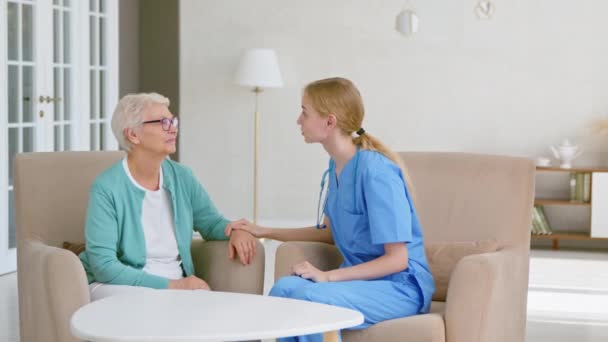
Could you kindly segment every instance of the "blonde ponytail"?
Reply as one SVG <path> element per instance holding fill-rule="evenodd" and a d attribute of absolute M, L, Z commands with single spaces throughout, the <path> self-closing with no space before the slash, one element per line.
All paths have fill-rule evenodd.
<path fill-rule="evenodd" d="M 403 175 L 405 181 L 410 193 L 413 197 L 414 190 L 409 174 L 401 157 L 396 153 L 389 148 L 378 139 L 365 131 L 363 134 L 353 138 L 354 144 L 359 146 L 363 150 L 375 151 L 380 153 L 395 163 L 400 169 Z"/>

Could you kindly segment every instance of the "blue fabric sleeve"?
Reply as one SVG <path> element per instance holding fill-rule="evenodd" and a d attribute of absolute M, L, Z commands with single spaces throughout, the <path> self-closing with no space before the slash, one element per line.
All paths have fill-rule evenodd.
<path fill-rule="evenodd" d="M 412 209 L 407 195 L 404 181 L 400 175 L 399 168 L 385 167 L 381 165 L 377 165 L 378 167 L 371 170 L 363 177 L 365 202 L 369 222 L 371 239 L 373 244 L 382 244 L 398 242 L 412 242 Z"/>
<path fill-rule="evenodd" d="M 86 249 L 85 256 L 96 281 L 108 284 L 138 286 L 163 289 L 168 287 L 169 279 L 150 274 L 142 270 L 124 264 L 117 258 L 117 247 L 119 243 L 118 222 L 115 208 L 112 199 L 102 190 L 94 186 L 90 193 L 85 226 Z"/>

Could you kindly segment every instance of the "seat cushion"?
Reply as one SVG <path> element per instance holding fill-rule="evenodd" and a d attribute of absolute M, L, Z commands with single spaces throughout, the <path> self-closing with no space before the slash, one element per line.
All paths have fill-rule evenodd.
<path fill-rule="evenodd" d="M 469 255 L 493 252 L 498 250 L 498 243 L 494 240 L 484 240 L 482 241 L 450 242 L 430 242 L 425 245 L 426 254 L 430 269 L 434 279 L 436 289 L 433 297 L 433 301 L 445 301 L 447 296 L 447 291 L 451 274 L 459 261 L 463 258 Z"/>
<path fill-rule="evenodd" d="M 430 313 L 428 314 L 418 315 L 392 320 L 382 322 L 362 330 L 346 330 L 342 331 L 343 342 L 368 342 L 372 341 L 393 342 L 445 342 L 445 327 L 442 313 Z"/>

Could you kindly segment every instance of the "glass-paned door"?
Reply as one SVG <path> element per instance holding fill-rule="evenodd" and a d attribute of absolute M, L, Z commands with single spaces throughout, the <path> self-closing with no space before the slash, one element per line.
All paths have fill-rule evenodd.
<path fill-rule="evenodd" d="M 60 151 L 72 150 L 74 141 L 72 134 L 74 126 L 74 122 L 72 114 L 74 110 L 73 102 L 73 80 L 75 59 L 73 55 L 72 46 L 72 23 L 74 16 L 74 7 L 70 6 L 70 0 L 53 0 L 53 40 L 53 56 L 52 60 L 53 80 L 53 87 L 52 98 L 47 98 L 47 102 L 53 103 L 53 151 Z"/>
<path fill-rule="evenodd" d="M 109 30 L 108 24 L 110 19 L 109 15 L 108 0 L 89 0 L 89 83 L 90 95 L 89 146 L 90 150 L 105 150 L 109 148 L 117 148 L 115 141 L 112 137 L 110 129 L 110 122 L 111 114 L 110 109 L 107 105 L 108 101 L 108 83 L 116 83 L 112 79 L 114 72 L 113 60 L 108 58 L 107 43 L 107 35 L 112 34 Z"/>
<path fill-rule="evenodd" d="M 37 4 L 33 1 L 8 1 L 3 7 L 3 21 L 7 24 L 1 29 L 4 40 L 2 67 L 5 71 L 6 79 L 3 89 L 3 112 L 5 116 L 1 118 L 4 124 L 0 137 L 6 137 L 1 140 L 3 148 L 3 168 L 2 191 L 0 195 L 2 225 L 5 229 L 0 229 L 0 273 L 16 268 L 16 232 L 14 203 L 13 172 L 12 161 L 16 153 L 35 151 L 40 138 L 41 133 L 38 128 L 36 88 L 41 81 L 38 76 L 39 67 L 35 50 Z"/>
<path fill-rule="evenodd" d="M 106 132 L 110 116 L 107 109 L 117 102 L 117 0 L 0 0 L 0 69 L 0 134 L 0 274 L 16 270 L 16 231 L 13 177 L 13 161 L 15 154 L 24 152 L 116 149 L 116 144 Z M 91 144 L 92 124 L 96 124 L 96 145 Z M 89 26 L 89 19 L 95 17 L 95 28 Z"/>

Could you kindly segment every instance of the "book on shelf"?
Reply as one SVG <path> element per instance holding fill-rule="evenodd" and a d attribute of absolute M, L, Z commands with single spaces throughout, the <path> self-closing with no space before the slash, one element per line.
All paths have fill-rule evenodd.
<path fill-rule="evenodd" d="M 539 235 L 541 230 L 538 224 L 539 221 L 536 218 L 536 207 L 534 207 L 531 212 L 531 221 L 530 225 L 531 233 L 534 235 Z"/>
<path fill-rule="evenodd" d="M 550 226 L 542 205 L 535 205 L 532 211 L 531 233 L 535 235 L 552 235 L 552 230 Z"/>
<path fill-rule="evenodd" d="M 587 172 L 570 172 L 570 201 L 579 202 L 590 202 L 591 196 L 591 173 Z"/>
<path fill-rule="evenodd" d="M 583 201 L 586 202 L 590 202 L 591 196 L 591 173 L 584 173 L 583 184 Z"/>

